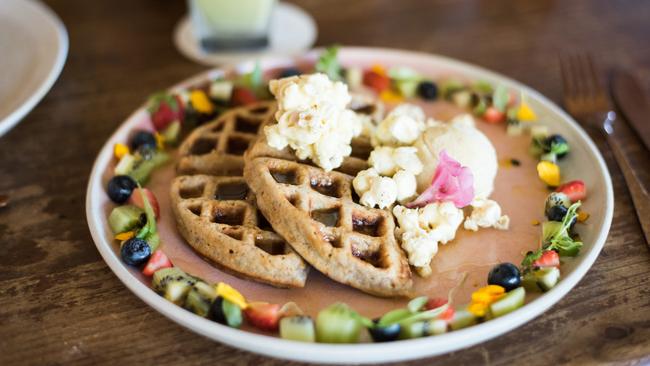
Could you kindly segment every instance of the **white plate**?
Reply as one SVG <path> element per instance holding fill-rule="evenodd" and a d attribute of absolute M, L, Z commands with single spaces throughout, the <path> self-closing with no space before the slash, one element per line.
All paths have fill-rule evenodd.
<path fill-rule="evenodd" d="M 68 50 L 68 35 L 62 22 L 50 9 L 39 1 L 27 0 L 1 0 L 0 5 L 0 69 L 2 73 L 0 80 L 0 137 L 22 119 L 44 96 L 51 87 L 60 73 L 65 61 Z"/>
<path fill-rule="evenodd" d="M 116 251 L 106 219 L 105 206 L 109 202 L 102 183 L 102 176 L 113 158 L 112 149 L 114 143 L 126 141 L 129 131 L 146 117 L 146 112 L 141 108 L 128 118 L 106 143 L 95 162 L 88 186 L 86 208 L 91 233 L 99 251 L 109 266 L 126 286 L 145 302 L 170 319 L 204 336 L 238 348 L 278 358 L 325 363 L 375 363 L 405 360 L 436 355 L 464 348 L 493 338 L 528 322 L 548 309 L 568 293 L 579 281 L 595 261 L 607 237 L 613 213 L 613 194 L 610 176 L 601 156 L 593 143 L 581 128 L 564 112 L 541 94 L 513 80 L 481 68 L 440 56 L 395 50 L 364 48 L 344 48 L 339 55 L 344 65 L 349 62 L 370 64 L 377 62 L 410 66 L 420 70 L 430 70 L 434 73 L 459 74 L 469 78 L 484 80 L 520 90 L 527 94 L 529 102 L 552 131 L 562 133 L 571 143 L 571 153 L 563 163 L 566 180 L 581 178 L 587 182 L 590 190 L 583 208 L 592 215 L 581 233 L 585 245 L 579 256 L 562 267 L 563 277 L 556 287 L 512 313 L 474 326 L 442 335 L 389 343 L 342 345 L 300 343 L 229 328 L 197 316 L 165 300 L 140 281 L 137 273 L 123 265 Z M 179 83 L 174 88 L 186 87 L 209 77 L 214 78 L 222 72 L 216 69 Z M 265 58 L 261 63 L 264 68 L 289 65 L 292 60 L 285 58 Z M 238 66 L 243 70 L 252 68 L 254 62 L 250 61 Z M 313 59 L 318 50 L 305 57 Z"/>
<path fill-rule="evenodd" d="M 198 41 L 192 31 L 190 19 L 186 16 L 181 19 L 177 25 L 174 34 L 174 42 L 179 51 L 191 60 L 207 65 L 221 65 L 265 55 L 296 55 L 304 52 L 311 48 L 316 38 L 317 30 L 314 20 L 310 15 L 297 6 L 279 1 L 273 12 L 269 32 L 269 47 L 258 50 L 207 53 L 201 49 Z"/>

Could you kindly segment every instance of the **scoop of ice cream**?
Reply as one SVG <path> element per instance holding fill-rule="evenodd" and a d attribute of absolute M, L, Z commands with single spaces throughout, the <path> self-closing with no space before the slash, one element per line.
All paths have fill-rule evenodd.
<path fill-rule="evenodd" d="M 418 149 L 417 153 L 424 167 L 423 171 L 417 176 L 418 192 L 422 192 L 430 185 L 438 163 L 438 159 L 441 151 L 446 150 L 447 154 L 465 166 L 469 167 L 474 177 L 474 189 L 476 198 L 487 198 L 492 192 L 498 167 L 496 152 L 489 139 L 475 127 L 473 118 L 468 113 L 456 117 L 449 123 L 437 122 L 427 128 L 418 139 L 414 146 Z"/>

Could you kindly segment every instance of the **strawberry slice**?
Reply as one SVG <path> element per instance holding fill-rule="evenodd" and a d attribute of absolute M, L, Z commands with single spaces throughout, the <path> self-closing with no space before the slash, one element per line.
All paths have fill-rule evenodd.
<path fill-rule="evenodd" d="M 533 267 L 541 268 L 552 267 L 560 267 L 560 260 L 559 255 L 556 251 L 552 250 L 548 250 L 543 252 L 541 257 L 533 262 Z"/>
<path fill-rule="evenodd" d="M 278 328 L 280 317 L 280 310 L 281 306 L 278 304 L 274 304 L 263 302 L 253 302 L 248 304 L 248 307 L 243 311 L 248 322 L 259 329 L 269 331 L 276 331 Z"/>
<path fill-rule="evenodd" d="M 584 200 L 586 198 L 587 194 L 585 183 L 581 180 L 575 180 L 568 182 L 561 185 L 556 189 L 556 192 L 561 192 L 567 195 L 571 202 L 575 202 L 580 200 Z"/>
<path fill-rule="evenodd" d="M 254 103 L 258 100 L 256 96 L 252 90 L 246 88 L 240 87 L 235 87 L 232 92 L 231 97 L 230 104 L 233 106 L 243 106 Z"/>
<path fill-rule="evenodd" d="M 156 250 L 151 256 L 147 263 L 142 271 L 143 274 L 147 276 L 152 276 L 156 271 L 160 269 L 173 267 L 173 265 L 169 259 L 166 255 L 162 250 Z"/>
<path fill-rule="evenodd" d="M 486 122 L 493 124 L 501 123 L 501 122 L 505 121 L 505 113 L 500 111 L 496 108 L 493 106 L 489 106 L 485 111 L 485 112 L 482 117 Z"/>
<path fill-rule="evenodd" d="M 438 319 L 444 320 L 449 323 L 450 322 L 451 322 L 455 314 L 455 310 L 451 306 L 444 310 L 438 317 Z"/>
<path fill-rule="evenodd" d="M 390 88 L 390 79 L 385 75 L 378 73 L 374 71 L 366 71 L 363 75 L 363 84 L 374 90 L 378 93 L 380 93 Z"/>
<path fill-rule="evenodd" d="M 446 304 L 447 304 L 447 299 L 439 298 L 430 298 L 425 305 L 425 310 L 430 310 L 438 308 Z"/>
<path fill-rule="evenodd" d="M 140 189 L 146 195 L 147 199 L 152 207 L 155 215 L 156 219 L 160 219 L 160 209 L 159 204 L 154 194 L 149 189 L 145 188 L 135 188 L 128 201 L 128 203 L 136 206 L 140 208 L 144 209 L 144 204 L 141 196 Z"/>
<path fill-rule="evenodd" d="M 173 122 L 176 121 L 182 122 L 183 118 L 183 104 L 181 100 L 178 96 L 165 93 L 160 93 L 151 97 L 148 103 L 148 107 L 147 108 L 151 116 L 151 120 L 154 127 L 157 131 L 162 131 Z"/>

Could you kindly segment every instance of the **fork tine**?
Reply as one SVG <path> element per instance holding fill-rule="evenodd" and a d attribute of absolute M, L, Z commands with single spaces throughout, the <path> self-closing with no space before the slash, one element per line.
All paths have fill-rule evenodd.
<path fill-rule="evenodd" d="M 566 97 L 573 97 L 575 94 L 575 87 L 569 67 L 569 61 L 566 55 L 560 55 L 559 58 L 560 69 L 563 88 L 563 92 Z"/>
<path fill-rule="evenodd" d="M 587 70 L 589 77 L 592 81 L 594 89 L 593 90 L 595 96 L 599 97 L 603 96 L 605 92 L 602 79 L 599 73 L 597 72 L 595 63 L 592 56 L 590 54 L 586 55 L 587 61 Z"/>

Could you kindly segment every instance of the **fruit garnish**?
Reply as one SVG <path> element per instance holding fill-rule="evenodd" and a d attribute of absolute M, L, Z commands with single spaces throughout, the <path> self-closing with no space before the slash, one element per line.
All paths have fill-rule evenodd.
<path fill-rule="evenodd" d="M 383 75 L 376 72 L 367 70 L 363 75 L 363 84 L 368 87 L 372 89 L 379 94 L 386 90 L 390 89 L 390 80 L 384 73 Z"/>
<path fill-rule="evenodd" d="M 556 188 L 556 192 L 560 192 L 565 194 L 569 199 L 572 202 L 580 201 L 585 199 L 587 195 L 587 192 L 585 184 L 582 180 L 574 180 L 563 184 Z"/>
<path fill-rule="evenodd" d="M 580 211 L 578 212 L 577 221 L 582 223 L 586 221 L 587 221 L 590 216 L 589 213 L 588 213 L 584 211 Z"/>
<path fill-rule="evenodd" d="M 156 140 L 156 146 L 158 150 L 163 150 L 165 147 L 165 139 L 163 135 L 157 132 L 153 134 Z"/>
<path fill-rule="evenodd" d="M 469 168 L 463 166 L 457 161 L 450 157 L 444 149 L 439 153 L 439 162 L 434 173 L 431 185 L 414 200 L 406 205 L 408 208 L 418 207 L 422 207 L 429 203 L 436 201 L 452 201 L 456 207 L 461 208 L 470 204 L 474 197 L 474 192 L 473 175 Z"/>
<path fill-rule="evenodd" d="M 155 150 L 157 147 L 157 142 L 153 133 L 146 131 L 142 130 L 138 130 L 132 134 L 129 141 L 129 145 L 131 149 L 131 151 L 135 151 L 142 146 L 145 146 Z"/>
<path fill-rule="evenodd" d="M 410 312 L 415 313 L 419 311 L 423 308 L 428 304 L 428 298 L 425 296 L 421 296 L 411 300 L 407 305 L 407 307 Z"/>
<path fill-rule="evenodd" d="M 118 234 L 128 232 L 132 230 L 137 229 L 144 224 L 141 220 L 144 211 L 138 207 L 131 205 L 124 205 L 113 208 L 108 218 L 109 227 L 114 234 Z"/>
<path fill-rule="evenodd" d="M 338 51 L 339 47 L 336 45 L 327 48 L 322 52 L 318 60 L 315 65 L 315 70 L 322 73 L 326 74 L 330 79 L 336 81 L 341 79 L 341 67 L 338 60 Z"/>
<path fill-rule="evenodd" d="M 157 235 L 156 218 L 155 213 L 151 203 L 145 190 L 139 187 L 137 194 L 140 198 L 143 204 L 144 211 L 146 216 L 146 222 L 136 235 L 136 238 L 145 240 L 149 243 L 151 252 L 156 250 L 160 240 L 158 234 Z"/>
<path fill-rule="evenodd" d="M 184 302 L 187 294 L 197 279 L 187 274 L 177 267 L 159 269 L 153 274 L 152 283 L 152 287 L 154 291 L 168 300 L 178 305 L 182 305 Z"/>
<path fill-rule="evenodd" d="M 559 166 L 551 162 L 547 161 L 540 161 L 537 165 L 537 170 L 539 178 L 546 184 L 553 187 L 556 187 L 560 185 L 560 170 Z"/>
<path fill-rule="evenodd" d="M 400 335 L 401 327 L 399 323 L 393 323 L 386 326 L 382 326 L 378 325 L 378 319 L 374 321 L 374 326 L 368 328 L 371 337 L 374 342 L 385 342 L 397 340 L 399 335 Z"/>
<path fill-rule="evenodd" d="M 499 112 L 501 112 L 505 118 L 504 112 L 506 111 L 506 108 L 510 99 L 510 94 L 506 88 L 500 85 L 493 92 L 492 99 L 493 107 Z M 486 113 L 487 115 L 487 110 Z"/>
<path fill-rule="evenodd" d="M 236 305 L 220 296 L 217 296 L 210 308 L 208 315 L 209 318 L 221 324 L 228 325 L 228 326 L 237 328 L 241 325 L 242 321 L 242 317 L 241 308 L 237 305 Z"/>
<path fill-rule="evenodd" d="M 145 209 L 145 205 L 142 197 L 146 196 L 147 199 L 153 210 L 155 218 L 159 220 L 160 214 L 160 209 L 159 204 L 157 199 L 152 191 L 146 188 L 136 188 L 129 198 L 128 203 L 140 208 Z"/>
<path fill-rule="evenodd" d="M 280 314 L 280 304 L 273 304 L 265 302 L 250 302 L 244 312 L 245 317 L 250 324 L 261 330 L 273 331 L 277 330 L 279 326 Z"/>
<path fill-rule="evenodd" d="M 434 82 L 430 81 L 423 81 L 418 84 L 417 91 L 418 95 L 426 100 L 435 100 L 438 95 L 438 87 Z"/>
<path fill-rule="evenodd" d="M 243 309 L 247 308 L 247 303 L 243 295 L 238 291 L 229 285 L 223 282 L 219 282 L 216 287 L 217 294 L 227 300 Z"/>
<path fill-rule="evenodd" d="M 336 303 L 320 311 L 316 319 L 316 338 L 319 342 L 332 343 L 354 343 L 358 342 L 362 326 L 359 315 L 347 305 L 342 303 Z"/>
<path fill-rule="evenodd" d="M 518 287 L 506 293 L 501 299 L 490 304 L 489 309 L 489 315 L 492 317 L 497 317 L 502 316 L 515 310 L 519 308 L 524 305 L 525 299 L 525 295 L 526 293 L 524 287 Z"/>
<path fill-rule="evenodd" d="M 440 298 L 432 298 L 427 301 L 427 302 L 424 307 L 426 310 L 430 310 L 438 308 L 443 306 L 447 304 L 448 303 L 448 299 Z"/>
<path fill-rule="evenodd" d="M 563 206 L 568 209 L 571 205 L 571 201 L 568 196 L 561 192 L 551 192 L 547 197 L 545 203 L 545 212 L 548 217 L 548 211 L 554 206 Z"/>
<path fill-rule="evenodd" d="M 400 94 L 390 89 L 386 89 L 380 93 L 379 97 L 383 102 L 390 103 L 399 103 L 403 101 L 404 97 Z"/>
<path fill-rule="evenodd" d="M 545 152 L 553 153 L 560 159 L 564 157 L 570 151 L 569 145 L 565 138 L 557 134 L 553 134 L 555 135 L 548 136 L 544 141 Z"/>
<path fill-rule="evenodd" d="M 560 267 L 560 259 L 559 255 L 556 251 L 552 250 L 547 250 L 542 253 L 542 255 L 532 263 L 532 266 L 537 268 L 556 267 Z"/>
<path fill-rule="evenodd" d="M 214 106 L 206 94 L 203 90 L 196 89 L 190 92 L 190 102 L 193 108 L 198 112 L 204 114 L 212 114 L 214 111 Z"/>
<path fill-rule="evenodd" d="M 137 182 L 142 185 L 147 182 L 153 170 L 163 165 L 168 162 L 170 158 L 169 155 L 162 151 L 154 151 L 149 154 L 148 159 L 141 158 L 140 160 L 136 159 L 131 170 L 127 174 L 131 177 Z M 119 162 L 121 163 L 126 157 L 126 156 Z"/>
<path fill-rule="evenodd" d="M 202 317 L 207 317 L 211 310 L 211 306 L 215 300 L 216 294 L 213 287 L 203 281 L 196 281 L 189 290 L 185 298 L 183 305 L 184 308 Z"/>
<path fill-rule="evenodd" d="M 114 202 L 120 204 L 125 202 L 131 197 L 134 190 L 137 186 L 137 184 L 131 177 L 124 175 L 117 175 L 110 179 L 107 185 L 107 193 L 110 199 Z"/>
<path fill-rule="evenodd" d="M 117 143 L 114 146 L 114 155 L 118 160 L 130 152 L 129 148 L 125 144 Z"/>
<path fill-rule="evenodd" d="M 154 251 L 144 268 L 142 273 L 147 276 L 151 276 L 160 269 L 165 268 L 169 268 L 173 266 L 172 262 L 171 262 L 167 256 L 162 250 L 158 249 L 159 250 Z"/>
<path fill-rule="evenodd" d="M 511 263 L 502 263 L 497 265 L 492 268 L 488 275 L 488 284 L 493 285 L 497 285 L 503 287 L 506 291 L 510 291 L 520 286 L 521 282 L 521 275 L 518 267 Z"/>
<path fill-rule="evenodd" d="M 235 87 L 232 92 L 232 95 L 230 101 L 230 106 L 243 106 L 257 102 L 257 98 L 253 91 L 249 89 L 241 87 Z"/>
<path fill-rule="evenodd" d="M 484 113 L 483 113 L 482 117 L 486 122 L 494 124 L 504 122 L 505 120 L 505 113 L 501 111 L 500 111 L 495 107 L 491 106 L 486 108 Z"/>
<path fill-rule="evenodd" d="M 306 342 L 315 342 L 316 339 L 314 323 L 310 317 L 301 315 L 297 316 L 285 317 L 280 320 L 279 329 L 281 338 L 290 340 Z"/>
<path fill-rule="evenodd" d="M 135 237 L 128 240 L 122 244 L 120 251 L 121 257 L 124 262 L 129 265 L 134 266 L 140 266 L 147 262 L 151 254 L 151 248 L 145 240 Z"/>
<path fill-rule="evenodd" d="M 181 122 L 183 119 L 183 105 L 178 96 L 172 95 L 166 92 L 160 92 L 150 97 L 148 102 L 147 109 L 151 117 L 152 123 L 155 129 L 159 131 L 164 129 L 171 123 L 175 121 Z"/>
<path fill-rule="evenodd" d="M 293 316 L 304 315 L 304 313 L 300 307 L 294 302 L 291 301 L 284 304 L 279 311 L 280 315 L 280 317 L 288 317 Z"/>

